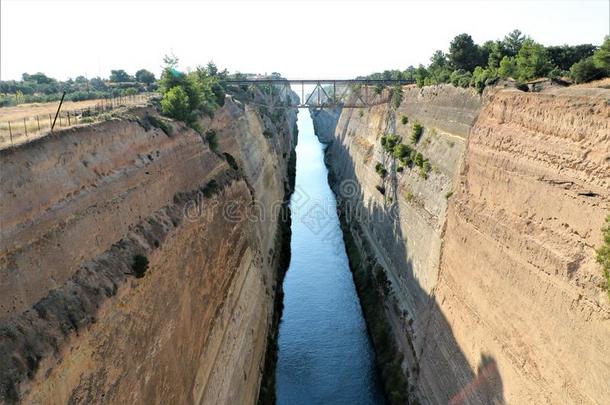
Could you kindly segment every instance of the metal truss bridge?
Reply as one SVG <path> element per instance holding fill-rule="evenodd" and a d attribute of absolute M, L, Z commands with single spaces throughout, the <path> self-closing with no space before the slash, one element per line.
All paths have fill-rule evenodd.
<path fill-rule="evenodd" d="M 321 79 L 315 80 L 307 79 L 297 80 L 275 79 L 254 79 L 225 80 L 226 87 L 236 99 L 246 100 L 264 105 L 271 108 L 366 108 L 389 102 L 393 91 L 400 91 L 397 87 L 408 84 L 414 84 L 414 80 L 355 79 L 349 80 Z M 300 100 L 292 96 L 291 90 L 295 92 L 300 91 Z M 306 85 L 309 92 L 306 94 Z M 309 91 L 312 85 L 314 90 Z"/>

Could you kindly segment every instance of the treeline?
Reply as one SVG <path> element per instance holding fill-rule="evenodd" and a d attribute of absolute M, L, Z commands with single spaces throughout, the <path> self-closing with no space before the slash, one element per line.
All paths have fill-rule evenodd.
<path fill-rule="evenodd" d="M 545 47 L 526 36 L 518 30 L 514 30 L 501 40 L 488 41 L 480 45 L 476 44 L 470 35 L 465 33 L 457 36 L 450 42 L 448 54 L 438 49 L 432 56 L 428 66 L 420 65 L 416 68 L 411 66 L 404 71 L 396 70 L 387 71 L 366 76 L 373 79 L 394 79 L 415 80 L 419 86 L 447 83 L 462 87 L 473 86 L 481 92 L 485 85 L 490 84 L 501 78 L 506 79 L 511 78 L 520 83 L 543 77 L 556 78 L 568 78 L 578 84 L 610 76 L 610 37 L 606 37 L 600 48 L 591 44 L 552 46 Z"/>
<path fill-rule="evenodd" d="M 133 77 L 123 70 L 111 70 L 110 78 L 106 79 L 96 77 L 89 79 L 83 76 L 79 76 L 73 79 L 71 78 L 65 81 L 60 81 L 39 72 L 34 74 L 23 73 L 22 80 L 0 81 L 0 107 L 33 102 L 46 102 L 59 100 L 65 90 L 67 100 L 77 101 L 91 99 L 130 95 L 142 92 L 157 90 L 156 79 L 153 73 L 145 69 L 139 69 Z"/>

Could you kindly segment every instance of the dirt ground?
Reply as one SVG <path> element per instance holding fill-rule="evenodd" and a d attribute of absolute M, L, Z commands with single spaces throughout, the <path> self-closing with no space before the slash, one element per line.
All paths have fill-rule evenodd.
<path fill-rule="evenodd" d="M 48 134 L 59 105 L 59 101 L 54 102 L 22 104 L 17 106 L 0 108 L 0 149 L 13 146 L 39 138 Z M 141 105 L 147 102 L 152 94 L 137 94 L 139 95 L 108 99 L 94 99 L 75 102 L 71 101 L 64 101 L 55 125 L 56 129 L 97 121 L 98 115 L 86 119 L 78 112 L 88 108 L 103 107 L 101 111 L 109 111 L 119 107 Z"/>
<path fill-rule="evenodd" d="M 40 115 L 48 116 L 48 114 L 55 114 L 59 105 L 59 101 L 53 101 L 55 102 L 43 103 L 36 103 L 22 104 L 17 106 L 0 108 L 0 122 L 16 121 L 31 117 L 31 116 Z M 87 100 L 75 102 L 71 101 L 64 101 L 62 107 L 62 111 L 80 109 L 94 106 L 102 102 L 102 99 L 93 99 L 91 100 Z"/>

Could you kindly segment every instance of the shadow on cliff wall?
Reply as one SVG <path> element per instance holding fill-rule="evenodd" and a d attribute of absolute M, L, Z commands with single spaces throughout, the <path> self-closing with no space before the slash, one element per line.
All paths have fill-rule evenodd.
<path fill-rule="evenodd" d="M 407 285 L 410 296 L 406 298 L 414 304 L 416 314 L 405 314 L 409 317 L 402 322 L 408 331 L 408 340 L 418 363 L 409 365 L 415 372 L 416 385 L 424 403 L 432 403 L 458 405 L 463 404 L 505 404 L 502 380 L 493 354 L 481 353 L 475 374 L 453 335 L 452 329 L 434 296 L 427 293 L 415 276 L 412 261 L 407 259 L 406 242 L 409 236 L 403 234 L 400 225 L 400 212 L 398 205 L 397 181 L 394 166 L 385 182 L 387 187 L 385 203 L 381 205 L 370 199 L 366 205 L 355 171 L 354 163 L 343 142 L 353 110 L 345 113 L 349 114 L 342 133 L 337 135 L 340 139 L 330 142 L 327 147 L 325 160 L 329 169 L 330 182 L 338 199 L 350 205 L 347 222 L 356 220 L 366 232 L 368 241 L 387 259 L 395 274 L 402 279 L 401 285 Z M 350 183 L 350 187 L 344 187 L 346 180 Z M 424 334 L 417 337 L 414 331 Z M 414 346 L 421 348 L 415 352 Z"/>

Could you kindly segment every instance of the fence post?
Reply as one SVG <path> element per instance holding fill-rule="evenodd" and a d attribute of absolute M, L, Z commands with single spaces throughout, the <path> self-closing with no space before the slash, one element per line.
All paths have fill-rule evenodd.
<path fill-rule="evenodd" d="M 39 117 L 37 114 L 36 118 L 37 120 L 38 129 L 39 133 L 41 131 Z"/>
<path fill-rule="evenodd" d="M 52 131 L 52 118 L 50 112 L 49 114 L 49 123 Z"/>
<path fill-rule="evenodd" d="M 11 144 L 12 146 L 13 142 L 12 131 L 10 121 L 8 123 L 9 128 L 9 132 Z"/>
<path fill-rule="evenodd" d="M 70 117 L 70 113 L 68 110 L 67 114 L 68 122 L 68 126 L 72 125 L 71 124 Z"/>
<path fill-rule="evenodd" d="M 26 137 L 28 136 L 27 131 L 26 119 L 25 117 L 23 118 L 24 128 L 25 135 Z"/>
<path fill-rule="evenodd" d="M 63 102 L 66 92 L 64 91 L 61 98 L 58 108 L 56 113 L 55 118 L 51 126 L 51 132 L 53 131 L 55 123 L 60 112 L 61 107 L 63 103 Z M 61 124 L 61 118 L 60 120 L 60 126 Z"/>

